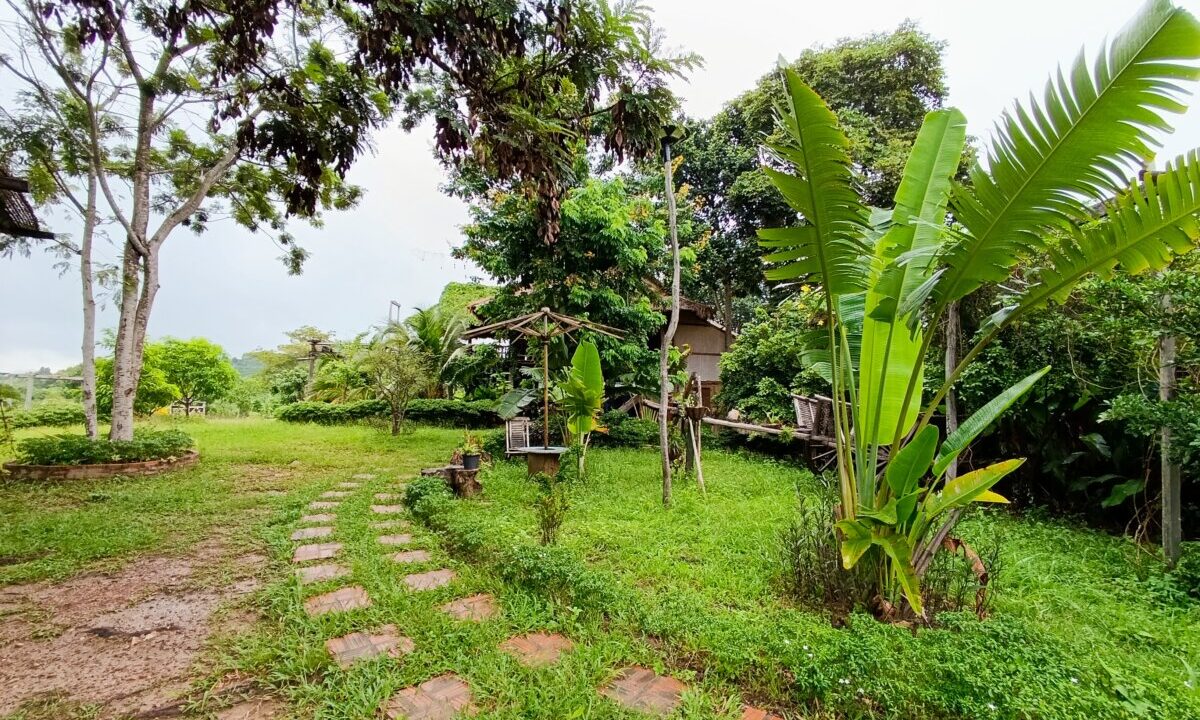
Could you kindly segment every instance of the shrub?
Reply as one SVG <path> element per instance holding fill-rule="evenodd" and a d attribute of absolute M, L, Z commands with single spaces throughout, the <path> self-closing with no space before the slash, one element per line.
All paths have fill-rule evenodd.
<path fill-rule="evenodd" d="M 545 596 L 554 602 L 573 606 L 582 610 L 601 611 L 615 601 L 616 594 L 614 588 L 598 573 L 588 568 L 578 556 L 566 549 L 554 546 L 540 546 L 519 545 L 504 551 L 498 562 L 498 570 L 502 580 L 531 592 Z"/>
<path fill-rule="evenodd" d="M 834 533 L 835 501 L 832 497 L 801 495 L 793 521 L 783 532 L 781 542 L 783 564 L 786 570 L 785 584 L 790 594 L 800 602 L 817 609 L 829 609 L 839 614 L 847 614 L 855 609 L 868 607 L 874 593 L 870 569 L 862 562 L 849 571 L 843 569 L 838 540 Z"/>
<path fill-rule="evenodd" d="M 453 497 L 443 478 L 434 476 L 422 476 L 411 481 L 405 486 L 404 500 L 405 504 L 413 515 L 424 522 L 429 522 L 432 516 L 436 514 L 441 503 L 451 501 Z"/>
<path fill-rule="evenodd" d="M 619 447 L 640 447 L 657 444 L 658 440 L 658 426 L 654 421 L 642 419 L 617 410 L 613 410 L 603 414 L 600 422 L 601 426 L 607 428 L 607 432 L 592 434 L 591 443 L 596 446 Z"/>
<path fill-rule="evenodd" d="M 61 427 L 75 425 L 82 425 L 84 421 L 84 413 L 81 406 L 72 404 L 55 404 L 35 407 L 28 411 L 19 411 L 12 413 L 9 417 L 10 426 L 15 429 L 44 426 L 53 427 Z"/>
<path fill-rule="evenodd" d="M 533 479 L 539 485 L 539 493 L 535 503 L 535 510 L 538 520 L 541 544 L 546 545 L 556 544 L 560 529 L 569 508 L 569 502 L 564 482 L 559 478 L 542 473 L 538 473 Z"/>
<path fill-rule="evenodd" d="M 1192 598 L 1200 601 L 1200 544 L 1194 543 L 1186 543 L 1179 562 L 1171 574 L 1176 586 Z"/>
<path fill-rule="evenodd" d="M 480 434 L 481 442 L 483 450 L 486 454 L 490 455 L 493 461 L 500 459 L 506 459 L 507 443 L 504 430 L 492 430 Z"/>
<path fill-rule="evenodd" d="M 20 462 L 32 465 L 82 465 L 150 461 L 180 456 L 194 445 L 192 438 L 178 430 L 160 431 L 137 431 L 132 441 L 111 441 L 104 439 L 93 440 L 81 435 L 58 435 L 23 440 L 18 444 L 17 457 Z"/>
<path fill-rule="evenodd" d="M 491 401 L 470 401 L 435 399 L 414 399 L 408 403 L 405 419 L 420 423 L 473 428 L 494 426 L 502 421 L 495 412 L 495 403 Z M 388 417 L 390 412 L 389 406 L 385 401 L 372 399 L 348 403 L 300 402 L 284 405 L 277 413 L 278 418 L 285 421 L 326 425 L 337 425 Z"/>

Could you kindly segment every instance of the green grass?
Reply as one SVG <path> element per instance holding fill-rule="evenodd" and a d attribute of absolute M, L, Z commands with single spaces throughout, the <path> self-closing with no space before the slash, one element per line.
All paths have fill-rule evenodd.
<path fill-rule="evenodd" d="M 255 599 L 265 619 L 249 632 L 220 642 L 209 654 L 201 690 L 232 669 L 249 673 L 286 700 L 299 718 L 369 718 L 395 690 L 450 670 L 467 679 L 485 718 L 632 718 L 595 692 L 623 665 L 645 664 L 689 683 L 680 718 L 736 718 L 743 700 L 783 710 L 793 718 L 1200 718 L 1195 669 L 1200 668 L 1200 608 L 1167 595 L 1130 542 L 1054 521 L 991 514 L 969 517 L 962 534 L 979 544 L 999 537 L 1005 566 L 994 616 L 983 623 L 968 614 L 944 614 L 942 629 L 912 631 L 856 615 L 836 629 L 827 615 L 796 607 L 783 592 L 778 535 L 791 518 L 798 493 L 820 492 L 816 480 L 792 464 L 717 452 L 706 453 L 707 497 L 682 480 L 671 510 L 661 508 L 655 451 L 592 450 L 588 479 L 571 487 L 571 502 L 560 545 L 582 560 L 608 592 L 602 605 L 555 603 L 536 590 L 503 582 L 509 549 L 536 543 L 535 489 L 520 465 L 503 463 L 485 473 L 482 498 L 456 502 L 439 520 L 443 534 L 413 522 L 414 545 L 434 555 L 427 567 L 396 567 L 369 527 L 373 492 L 393 491 L 421 467 L 441 463 L 460 438 L 458 431 L 425 428 L 397 438 L 363 427 L 316 427 L 257 420 L 186 423 L 203 455 L 200 467 L 157 478 L 48 486 L 7 485 L 1 494 L 0 583 L 64 576 L 94 563 L 117 563 L 145 552 L 181 552 L 217 523 L 236 529 L 235 536 L 268 549 L 267 584 Z M 346 545 L 341 558 L 375 603 L 367 610 L 315 619 L 303 613 L 303 600 L 342 583 L 301 587 L 291 575 L 289 536 L 308 502 L 354 473 L 375 473 L 338 508 L 334 539 Z M 363 662 L 344 672 L 323 649 L 327 638 L 390 623 L 415 641 L 416 651 L 401 661 Z M 531 630 L 563 631 L 578 647 L 553 668 L 527 671 L 497 647 L 506 637 Z M 494 593 L 504 612 L 485 624 L 458 623 L 437 610 L 444 602 L 477 592 Z M 406 572 L 450 566 L 460 575 L 449 587 L 426 593 L 408 593 L 399 581 Z M 459 527 L 483 537 L 484 549 L 472 556 L 451 553 Z M 205 715 L 216 707 L 202 702 L 194 709 Z"/>

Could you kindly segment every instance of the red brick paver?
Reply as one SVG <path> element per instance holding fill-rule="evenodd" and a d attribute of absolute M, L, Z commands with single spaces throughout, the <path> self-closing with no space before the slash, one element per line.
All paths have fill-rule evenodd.
<path fill-rule="evenodd" d="M 321 494 L 321 498 L 338 499 L 349 497 L 352 493 L 348 491 L 326 491 Z"/>
<path fill-rule="evenodd" d="M 333 533 L 333 527 L 325 526 L 309 527 L 297 530 L 290 535 L 291 540 L 301 540 L 326 537 Z"/>
<path fill-rule="evenodd" d="M 780 716 L 755 707 L 744 705 L 742 708 L 741 720 L 782 720 L 784 719 Z"/>
<path fill-rule="evenodd" d="M 336 520 L 336 515 L 328 513 L 324 513 L 320 514 L 311 514 L 300 517 L 300 522 L 307 524 L 319 524 L 332 522 Z"/>
<path fill-rule="evenodd" d="M 329 563 L 299 568 L 296 571 L 296 575 L 302 584 L 310 584 L 338 578 L 346 576 L 350 574 L 349 569 L 341 565 Z"/>
<path fill-rule="evenodd" d="M 493 596 L 486 594 L 478 594 L 473 596 L 456 600 L 445 605 L 440 609 L 458 620 L 481 621 L 486 620 L 494 616 L 498 611 Z"/>
<path fill-rule="evenodd" d="M 424 550 L 413 550 L 411 551 L 405 551 L 394 553 L 390 557 L 394 562 L 402 564 L 417 563 L 426 562 L 430 560 L 430 553 Z"/>
<path fill-rule="evenodd" d="M 532 633 L 521 636 L 513 637 L 501 644 L 501 649 L 515 655 L 520 662 L 529 667 L 541 667 L 553 664 L 558 661 L 562 653 L 571 651 L 574 642 L 559 634 Z"/>
<path fill-rule="evenodd" d="M 378 538 L 380 544 L 393 546 L 402 545 L 409 545 L 412 541 L 412 536 L 409 534 L 396 534 L 392 535 L 385 535 Z"/>
<path fill-rule="evenodd" d="M 384 705 L 384 716 L 390 720 L 404 719 L 409 720 L 450 720 L 459 714 L 475 715 L 478 709 L 473 706 L 469 686 L 454 674 L 447 674 L 429 680 L 422 684 L 401 690 Z"/>
<path fill-rule="evenodd" d="M 296 563 L 307 562 L 314 560 L 327 559 L 334 557 L 342 550 L 342 543 L 318 543 L 298 546 L 295 550 L 293 555 L 292 562 Z"/>
<path fill-rule="evenodd" d="M 657 716 L 667 716 L 675 710 L 686 687 L 683 683 L 673 678 L 656 675 L 652 670 L 641 667 L 630 667 L 622 670 L 613 681 L 601 689 L 601 693 L 629 709 Z"/>
<path fill-rule="evenodd" d="M 342 637 L 326 640 L 326 648 L 343 669 L 348 668 L 357 661 L 370 659 L 383 655 L 396 658 L 414 651 L 414 644 L 410 638 L 398 636 L 396 625 L 386 625 L 374 633 L 355 632 Z"/>
<path fill-rule="evenodd" d="M 339 502 L 331 501 L 314 501 L 309 503 L 308 508 L 312 510 L 332 510 L 337 508 L 340 504 Z"/>
<path fill-rule="evenodd" d="M 404 579 L 405 584 L 412 590 L 421 591 L 435 589 L 449 584 L 457 575 L 451 569 L 440 569 L 424 573 L 407 575 Z"/>
<path fill-rule="evenodd" d="M 350 586 L 310 598 L 305 603 L 305 609 L 309 616 L 321 615 L 333 612 L 340 612 L 370 607 L 372 603 L 365 590 L 360 586 Z"/>
<path fill-rule="evenodd" d="M 379 514 L 395 514 L 402 513 L 405 508 L 401 505 L 372 505 L 371 508 L 372 512 Z"/>

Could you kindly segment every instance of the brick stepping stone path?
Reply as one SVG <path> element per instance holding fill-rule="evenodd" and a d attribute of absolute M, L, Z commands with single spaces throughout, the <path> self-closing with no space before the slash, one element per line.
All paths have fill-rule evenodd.
<path fill-rule="evenodd" d="M 497 613 L 498 609 L 492 596 L 487 594 L 478 594 L 473 596 L 456 600 L 445 605 L 440 609 L 458 620 L 473 621 L 477 622 L 486 620 L 492 617 Z"/>
<path fill-rule="evenodd" d="M 378 541 L 380 544 L 393 546 L 400 545 L 409 545 L 412 541 L 412 536 L 409 534 L 396 534 L 394 535 L 386 535 L 378 537 Z"/>
<path fill-rule="evenodd" d="M 404 579 L 405 584 L 411 589 L 417 591 L 432 590 L 449 584 L 457 575 L 451 569 L 440 569 L 424 573 L 414 574 L 407 575 Z"/>
<path fill-rule="evenodd" d="M 613 681 L 601 689 L 601 693 L 628 709 L 662 717 L 670 714 L 678 707 L 682 692 L 686 689 L 686 685 L 676 679 L 655 674 L 652 670 L 641 667 L 630 667 L 622 670 Z"/>
<path fill-rule="evenodd" d="M 328 523 L 336 520 L 336 515 L 327 513 L 320 514 L 313 514 L 305 515 L 300 518 L 300 523 L 313 524 Z"/>
<path fill-rule="evenodd" d="M 401 505 L 372 505 L 370 510 L 374 513 L 379 514 L 395 514 L 402 513 L 405 508 Z"/>
<path fill-rule="evenodd" d="M 401 499 L 401 495 L 394 493 L 377 493 L 373 496 L 375 500 L 387 502 Z"/>
<path fill-rule="evenodd" d="M 383 655 L 396 658 L 414 651 L 413 641 L 406 637 L 398 636 L 396 626 L 388 624 L 374 633 L 355 632 L 342 637 L 326 640 L 326 647 L 340 667 L 344 669 L 348 668 L 357 661 L 370 659 Z"/>
<path fill-rule="evenodd" d="M 394 553 L 389 558 L 396 563 L 404 564 L 428 562 L 430 559 L 430 553 L 424 550 L 413 550 Z"/>
<path fill-rule="evenodd" d="M 291 540 L 301 540 L 326 537 L 333 533 L 333 527 L 325 526 L 309 527 L 297 530 L 290 535 Z"/>
<path fill-rule="evenodd" d="M 455 674 L 446 674 L 427 681 L 419 685 L 403 689 L 386 702 L 383 715 L 390 720 L 450 720 L 460 714 L 474 715 L 477 711 L 473 704 L 469 687 Z"/>
<path fill-rule="evenodd" d="M 333 612 L 341 612 L 370 607 L 372 603 L 365 590 L 359 585 L 339 589 L 331 592 L 315 596 L 305 601 L 305 609 L 308 615 L 317 616 Z"/>
<path fill-rule="evenodd" d="M 372 480 L 376 478 L 376 475 L 368 473 L 360 473 L 352 476 L 352 479 L 357 480 Z"/>
<path fill-rule="evenodd" d="M 408 528 L 411 524 L 406 520 L 391 520 L 387 521 L 373 522 L 369 524 L 369 528 L 377 530 L 398 529 Z"/>
<path fill-rule="evenodd" d="M 532 633 L 525 635 L 511 638 L 500 645 L 501 649 L 516 656 L 519 662 L 529 667 L 543 667 L 553 664 L 558 661 L 562 653 L 571 651 L 574 642 L 559 634 Z"/>
<path fill-rule="evenodd" d="M 338 543 L 319 543 L 298 546 L 295 550 L 293 555 L 292 562 L 297 563 L 307 562 L 315 560 L 328 559 L 336 556 L 342 548 L 342 544 Z"/>
<path fill-rule="evenodd" d="M 312 510 L 332 510 L 337 508 L 340 504 L 339 502 L 331 501 L 313 501 L 307 507 Z"/>
<path fill-rule="evenodd" d="M 348 576 L 350 572 L 349 568 L 336 564 L 330 563 L 298 568 L 296 571 L 296 575 L 302 584 L 310 584 Z"/>
<path fill-rule="evenodd" d="M 345 481 L 337 483 L 337 487 L 349 489 L 355 489 L 361 486 L 359 482 L 353 482 Z"/>
<path fill-rule="evenodd" d="M 324 498 L 337 499 L 349 497 L 352 493 L 349 491 L 337 491 L 331 490 L 329 491 L 325 491 L 320 496 Z"/>
<path fill-rule="evenodd" d="M 777 715 L 755 707 L 749 706 L 743 706 L 742 711 L 741 720 L 783 720 L 782 716 Z"/>

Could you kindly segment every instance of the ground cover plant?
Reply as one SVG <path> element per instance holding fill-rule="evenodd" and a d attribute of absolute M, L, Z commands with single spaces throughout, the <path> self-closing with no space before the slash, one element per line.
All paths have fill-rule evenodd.
<path fill-rule="evenodd" d="M 68 576 L 87 566 L 112 567 L 146 554 L 182 553 L 218 529 L 269 556 L 251 604 L 264 619 L 209 647 L 191 710 L 215 711 L 218 681 L 234 670 L 258 683 L 301 717 L 366 718 L 399 689 L 451 670 L 467 680 L 485 717 L 634 718 L 595 692 L 623 664 L 644 664 L 688 683 L 678 717 L 735 719 L 743 701 L 809 718 L 1189 718 L 1200 712 L 1192 684 L 1200 650 L 1200 606 L 1141 557 L 1134 543 L 1055 521 L 993 512 L 968 515 L 961 533 L 982 548 L 998 533 L 1006 569 L 990 618 L 980 622 L 971 611 L 941 613 L 938 628 L 915 632 L 851 612 L 835 627 L 829 615 L 794 600 L 787 586 L 783 537 L 801 498 L 827 498 L 826 485 L 793 462 L 711 450 L 706 455 L 707 496 L 682 480 L 671 511 L 661 509 L 655 450 L 592 448 L 587 478 L 564 484 L 571 508 L 557 527 L 557 545 L 542 547 L 537 505 L 541 490 L 519 463 L 500 463 L 484 472 L 480 499 L 455 500 L 438 478 L 415 479 L 418 468 L 443 464 L 462 431 L 419 426 L 396 438 L 370 427 L 300 425 L 258 418 L 182 422 L 202 452 L 201 465 L 164 477 L 92 482 L 54 488 L 10 483 L 0 497 L 0 584 Z M 345 545 L 340 558 L 374 602 L 369 609 L 313 619 L 303 612 L 304 599 L 339 586 L 336 581 L 301 587 L 292 576 L 290 536 L 310 502 L 351 479 L 361 486 L 339 501 L 332 540 Z M 392 622 L 416 643 L 411 655 L 338 669 L 323 646 L 328 638 Z M 497 647 L 506 637 L 533 630 L 560 631 L 577 645 L 554 669 L 528 671 Z M 438 609 L 447 601 L 479 592 L 492 593 L 502 613 L 479 624 L 454 621 Z M 409 529 L 372 529 L 376 492 L 402 493 Z M 407 532 L 430 559 L 409 567 L 391 562 L 378 534 Z M 451 586 L 423 594 L 403 589 L 403 574 L 442 567 L 458 573 Z"/>
<path fill-rule="evenodd" d="M 61 434 L 25 439 L 16 445 L 18 462 L 31 465 L 86 465 L 112 463 L 128 463 L 181 457 L 193 446 L 193 439 L 181 430 L 137 430 L 130 441 L 116 441 L 89 438 L 85 435 Z"/>

